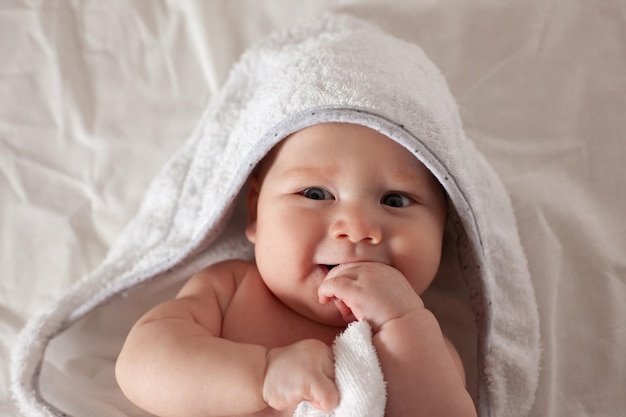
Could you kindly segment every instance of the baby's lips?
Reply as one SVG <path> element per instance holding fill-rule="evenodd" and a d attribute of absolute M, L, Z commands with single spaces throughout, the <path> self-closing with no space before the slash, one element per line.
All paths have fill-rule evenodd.
<path fill-rule="evenodd" d="M 349 263 L 339 263 L 341 264 L 325 265 L 324 266 L 326 269 L 326 273 L 325 280 L 331 279 L 332 278 L 336 276 L 343 270 L 345 266 L 351 264 Z"/>
<path fill-rule="evenodd" d="M 320 267 L 324 270 L 325 274 L 325 275 L 327 278 L 330 274 L 331 276 L 332 271 L 336 269 L 341 265 L 339 264 L 320 264 Z"/>

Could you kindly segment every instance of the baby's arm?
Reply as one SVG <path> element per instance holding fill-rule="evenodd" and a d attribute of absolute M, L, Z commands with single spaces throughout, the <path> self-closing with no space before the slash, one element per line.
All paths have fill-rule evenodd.
<path fill-rule="evenodd" d="M 341 300 L 358 320 L 367 320 L 372 327 L 374 335 L 373 340 L 387 383 L 388 399 L 386 409 L 386 417 L 447 416 L 475 416 L 476 412 L 472 401 L 466 389 L 462 365 L 456 351 L 443 335 L 437 321 L 430 311 L 425 308 L 421 299 L 399 271 L 386 265 L 372 262 L 363 262 L 338 266 L 330 272 L 319 290 L 321 301 Z"/>
<path fill-rule="evenodd" d="M 269 405 L 279 409 L 295 404 L 306 398 L 325 408 L 332 408 L 338 400 L 333 380 L 332 357 L 329 347 L 318 341 L 306 340 L 283 348 L 269 349 L 259 345 L 236 343 L 220 337 L 223 316 L 239 284 L 252 269 L 249 263 L 234 261 L 216 265 L 192 277 L 175 299 L 157 306 L 140 319 L 131 330 L 116 364 L 116 378 L 125 395 L 141 408 L 160 416 L 225 416 L 250 414 L 264 409 Z M 304 384 L 317 392 L 302 393 Z M 291 379 L 286 380 L 283 375 L 289 375 Z M 310 384 L 310 380 L 322 382 Z"/>
<path fill-rule="evenodd" d="M 221 415 L 220 405 L 231 407 L 235 405 L 240 406 L 240 414 L 249 413 L 262 409 L 266 406 L 262 396 L 262 392 L 267 350 L 261 346 L 238 344 L 217 337 L 221 332 L 222 310 L 235 292 L 237 278 L 245 274 L 244 264 L 234 263 L 223 263 L 201 272 L 190 279 L 175 299 L 164 303 L 151 310 L 138 321 L 131 330 L 116 363 L 116 377 L 123 392 L 132 401 L 143 409 L 160 416 L 172 416 Z M 215 390 L 213 383 L 228 384 L 232 389 Z"/>

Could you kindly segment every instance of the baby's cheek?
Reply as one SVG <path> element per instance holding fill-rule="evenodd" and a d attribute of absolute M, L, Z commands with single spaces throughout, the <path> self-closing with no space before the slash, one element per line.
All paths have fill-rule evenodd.
<path fill-rule="evenodd" d="M 416 294 L 421 294 L 429 287 L 437 273 L 438 272 L 439 262 L 431 262 L 431 260 L 427 260 L 422 262 L 416 263 L 414 258 L 398 266 L 398 269 L 402 275 L 405 281 Z"/>

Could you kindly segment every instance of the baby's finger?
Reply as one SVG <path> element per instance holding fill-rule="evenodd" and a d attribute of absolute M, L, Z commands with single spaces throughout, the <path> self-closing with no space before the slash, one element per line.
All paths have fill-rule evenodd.
<path fill-rule="evenodd" d="M 342 301 L 338 299 L 334 299 L 333 302 L 339 312 L 346 323 L 349 323 L 353 321 L 358 320 L 357 319 L 350 308 Z"/>
<path fill-rule="evenodd" d="M 349 323 L 353 321 L 363 319 L 364 317 L 358 301 L 360 296 L 359 283 L 352 279 L 341 276 L 324 281 L 320 286 L 318 290 L 319 299 L 322 304 L 332 300 L 337 309 L 346 323 Z"/>
<path fill-rule="evenodd" d="M 311 384 L 311 397 L 308 401 L 316 408 L 327 412 L 331 411 L 339 405 L 339 393 L 334 382 L 326 377 Z"/>
<path fill-rule="evenodd" d="M 322 283 L 318 289 L 318 295 L 321 303 L 325 303 L 331 300 L 336 299 L 342 300 L 349 306 L 347 300 L 354 297 L 354 292 L 358 290 L 360 285 L 357 280 L 344 275 L 338 275 L 340 276 L 327 277 Z"/>

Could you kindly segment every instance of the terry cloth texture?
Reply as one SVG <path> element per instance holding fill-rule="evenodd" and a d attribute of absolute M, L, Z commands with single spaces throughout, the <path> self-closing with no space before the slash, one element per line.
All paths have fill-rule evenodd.
<path fill-rule="evenodd" d="M 129 326 L 151 306 L 172 295 L 177 285 L 201 268 L 225 258 L 251 258 L 252 251 L 242 232 L 245 225 L 244 199 L 241 191 L 252 169 L 276 143 L 295 131 L 322 122 L 346 122 L 367 126 L 398 142 L 429 168 L 446 190 L 450 202 L 448 234 L 441 271 L 462 281 L 475 319 L 475 358 L 471 364 L 460 350 L 476 388 L 475 399 L 481 416 L 516 417 L 528 414 L 537 384 L 540 353 L 538 316 L 535 298 L 509 198 L 500 179 L 464 133 L 457 107 L 440 72 L 418 47 L 389 35 L 370 23 L 347 15 L 327 14 L 291 29 L 274 34 L 247 51 L 233 69 L 218 98 L 206 109 L 194 133 L 151 184 L 140 209 L 101 265 L 81 280 L 55 304 L 28 323 L 14 352 L 12 366 L 12 389 L 25 416 L 131 416 L 144 414 L 126 401 L 114 382 L 113 364 Z M 445 297 L 435 297 L 434 311 L 447 311 Z"/>
<path fill-rule="evenodd" d="M 295 411 L 293 417 L 383 417 L 386 403 L 386 395 L 384 377 L 381 370 L 372 341 L 372 333 L 369 324 L 363 321 L 358 321 L 350 324 L 344 332 L 337 337 L 333 345 L 333 352 L 335 360 L 335 381 L 341 394 L 340 403 L 333 412 L 324 412 L 314 408 L 307 402 L 302 402 Z"/>

